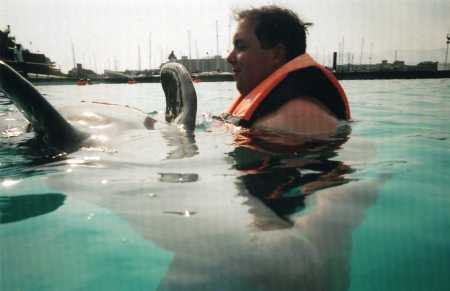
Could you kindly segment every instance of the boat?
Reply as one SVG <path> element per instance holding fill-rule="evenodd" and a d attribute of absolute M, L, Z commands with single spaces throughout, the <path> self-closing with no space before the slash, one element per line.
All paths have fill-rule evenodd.
<path fill-rule="evenodd" d="M 199 83 L 203 81 L 199 78 L 194 76 L 191 77 L 193 83 Z"/>
<path fill-rule="evenodd" d="M 77 81 L 77 85 L 83 86 L 84 85 L 88 85 L 92 84 L 90 80 L 88 79 L 80 79 Z"/>

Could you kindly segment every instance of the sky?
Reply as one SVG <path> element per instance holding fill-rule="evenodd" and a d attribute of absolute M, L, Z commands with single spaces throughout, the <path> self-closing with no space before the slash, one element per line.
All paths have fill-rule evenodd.
<path fill-rule="evenodd" d="M 349 60 L 353 63 L 376 63 L 384 59 L 391 62 L 396 59 L 412 64 L 426 60 L 443 62 L 445 57 L 446 36 L 450 31 L 450 0 L 285 0 L 281 1 L 245 0 L 71 0 L 0 0 L 0 29 L 5 30 L 8 23 L 16 41 L 32 51 L 44 53 L 65 72 L 72 68 L 75 62 L 98 72 L 108 69 L 114 70 L 158 68 L 173 49 L 177 56 L 210 57 L 219 54 L 225 57 L 231 49 L 231 38 L 236 25 L 232 17 L 233 10 L 272 4 L 280 5 L 294 10 L 303 20 L 314 24 L 309 31 L 307 51 L 321 63 L 330 64 L 332 51 L 343 51 L 345 61 Z"/>

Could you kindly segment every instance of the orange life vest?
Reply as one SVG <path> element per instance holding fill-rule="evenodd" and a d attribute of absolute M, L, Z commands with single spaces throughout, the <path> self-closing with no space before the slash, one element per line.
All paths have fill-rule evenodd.
<path fill-rule="evenodd" d="M 305 53 L 293 59 L 274 72 L 251 91 L 248 95 L 238 97 L 232 104 L 225 114 L 225 119 L 235 120 L 231 123 L 236 123 L 237 120 L 249 123 L 253 115 L 262 102 L 268 97 L 275 87 L 287 77 L 291 73 L 301 71 L 310 68 L 316 68 L 320 70 L 320 74 L 326 78 L 322 78 L 331 83 L 335 94 L 339 100 L 338 101 L 335 106 L 340 106 L 339 110 L 343 112 L 341 116 L 337 116 L 339 119 L 350 120 L 350 111 L 347 98 L 343 89 L 332 72 L 315 62 L 314 59 Z M 324 106 L 331 109 L 332 105 L 325 102 Z M 319 99 L 319 101 L 324 102 L 323 100 Z M 302 97 L 300 95 L 295 97 Z"/>

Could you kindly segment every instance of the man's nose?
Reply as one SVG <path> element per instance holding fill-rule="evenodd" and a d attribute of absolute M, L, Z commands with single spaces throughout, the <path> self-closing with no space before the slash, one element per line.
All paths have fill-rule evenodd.
<path fill-rule="evenodd" d="M 227 59 L 226 59 L 228 63 L 233 64 L 237 63 L 236 62 L 236 54 L 234 48 L 229 54 L 227 57 Z"/>

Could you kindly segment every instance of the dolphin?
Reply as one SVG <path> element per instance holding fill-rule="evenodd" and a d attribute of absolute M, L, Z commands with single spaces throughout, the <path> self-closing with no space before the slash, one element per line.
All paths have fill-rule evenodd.
<path fill-rule="evenodd" d="M 64 118 L 46 99 L 37 89 L 34 85 L 23 77 L 11 67 L 4 62 L 0 60 L 0 91 L 3 91 L 29 122 L 36 135 L 50 147 L 59 151 L 68 152 L 74 152 L 84 145 L 92 143 L 91 134 L 76 127 Z M 167 63 L 161 70 L 161 80 L 163 89 L 166 96 L 166 121 L 174 123 L 178 125 L 187 131 L 193 131 L 195 127 L 197 107 L 197 98 L 190 75 L 182 65 L 175 63 Z M 148 125 L 148 119 L 144 124 Z"/>
<path fill-rule="evenodd" d="M 310 182 L 308 177 L 317 173 L 316 164 L 324 160 L 332 159 L 334 155 L 322 156 L 323 151 L 314 146 L 311 152 L 302 151 L 303 157 L 294 161 L 303 162 L 309 166 L 289 165 L 288 161 L 268 159 L 264 156 L 255 163 L 251 159 L 251 151 L 236 150 L 225 161 L 234 165 L 235 170 L 207 177 L 210 182 L 202 184 L 202 190 L 180 182 L 190 182 L 201 180 L 197 174 L 160 173 L 160 182 L 171 183 L 171 187 L 158 187 L 158 182 L 136 186 L 136 180 L 114 184 L 114 195 L 110 195 L 108 187 L 99 188 L 90 171 L 80 171 L 76 179 L 62 179 L 57 174 L 45 180 L 56 189 L 70 189 L 70 196 L 108 209 L 125 220 L 146 239 L 176 255 L 159 286 L 159 290 L 347 290 L 350 284 L 352 232 L 363 220 L 366 210 L 375 203 L 379 189 L 389 177 L 383 176 L 373 180 L 350 183 L 341 176 L 348 173 L 343 167 L 333 167 L 334 163 L 326 163 L 331 169 Z M 90 134 L 77 128 L 61 116 L 36 88 L 7 65 L 0 62 L 0 88 L 4 91 L 30 122 L 35 132 L 43 137 L 48 144 L 59 149 L 76 151 L 78 147 L 90 141 Z M 195 128 L 197 103 L 195 91 L 188 72 L 179 64 L 169 63 L 161 69 L 161 81 L 166 98 L 166 121 L 180 126 L 191 133 Z M 65 197 L 52 192 L 40 197 L 25 196 L 15 199 L 0 196 L 0 210 L 7 214 L 4 222 L 16 221 L 39 215 L 59 207 Z M 305 193 L 315 191 L 315 195 L 310 195 L 303 199 L 309 212 L 291 211 L 286 215 L 277 208 L 271 196 L 265 200 L 256 195 L 276 189 L 279 185 L 291 187 L 282 190 L 288 194 L 287 199 L 296 198 L 296 188 L 301 187 Z M 24 213 L 17 212 L 19 202 L 28 201 L 37 202 L 41 199 L 52 199 L 53 203 L 50 207 Z M 183 142 L 189 146 L 188 156 L 194 155 L 197 150 L 193 138 Z M 158 189 L 158 193 L 151 197 L 137 194 Z M 201 166 L 202 161 L 190 160 L 189 167 Z M 298 167 L 305 171 L 299 178 L 293 173 Z M 274 179 L 274 173 L 287 177 L 287 181 Z M 183 151 L 175 151 L 169 155 L 177 158 Z M 145 177 L 149 172 L 139 171 L 138 177 Z M 179 143 L 180 136 L 168 137 Z M 97 190 L 94 195 L 87 188 Z M 78 180 L 83 180 L 84 186 L 80 186 Z M 341 145 L 334 145 L 332 152 Z M 262 186 L 256 189 L 255 184 Z"/>

